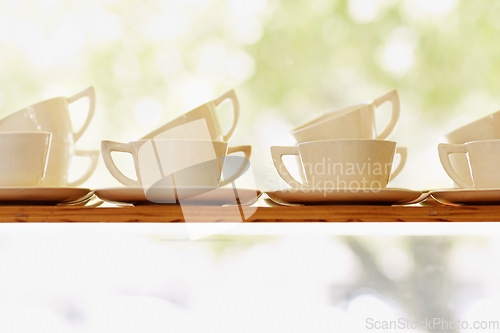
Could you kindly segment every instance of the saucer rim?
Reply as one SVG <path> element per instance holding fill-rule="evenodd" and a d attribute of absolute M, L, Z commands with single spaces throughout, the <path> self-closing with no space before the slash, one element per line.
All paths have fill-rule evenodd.
<path fill-rule="evenodd" d="M 144 191 L 144 187 L 140 186 L 118 186 L 114 187 L 110 187 L 94 189 L 94 194 L 102 200 L 113 203 L 124 204 L 141 204 L 139 203 L 162 204 L 166 205 L 171 204 L 179 204 L 174 202 L 162 203 L 156 203 L 148 200 Z M 252 204 L 258 201 L 258 199 L 265 193 L 259 189 L 243 188 L 217 187 L 211 191 L 224 191 L 226 192 L 231 190 L 244 191 L 253 191 L 256 193 L 255 197 L 248 201 Z M 228 204 L 226 200 L 210 200 L 205 200 L 191 201 L 193 202 L 210 203 L 210 202 L 222 205 Z M 182 187 L 185 189 L 205 189 L 207 188 L 212 189 L 212 187 Z M 117 192 L 120 194 L 112 193 L 109 192 Z M 186 199 L 186 203 L 191 200 Z M 172 187 L 164 187 L 171 189 Z M 111 197 L 108 195 L 111 194 Z"/>
<path fill-rule="evenodd" d="M 78 200 L 94 192 L 94 190 L 86 187 L 62 187 L 42 186 L 12 187 L 0 186 L 0 203 L 6 203 L 10 202 L 15 203 L 20 203 L 24 202 L 29 203 L 64 203 Z"/>
<path fill-rule="evenodd" d="M 374 192 L 367 192 L 359 191 L 353 192 L 345 191 L 343 192 L 338 189 L 325 193 L 328 194 L 317 200 L 312 200 L 315 198 L 311 195 L 310 199 L 299 198 L 286 200 L 279 195 L 289 195 L 295 192 L 300 196 L 307 196 L 307 192 L 311 193 L 311 191 L 301 191 L 296 188 L 287 188 L 289 189 L 284 189 L 269 191 L 264 191 L 270 199 L 278 203 L 282 202 L 298 204 L 350 204 L 358 205 L 367 204 L 388 204 L 395 205 L 416 204 L 426 199 L 430 194 L 426 191 L 415 190 L 403 188 L 387 188 Z M 403 195 L 413 195 L 413 198 L 405 200 L 390 198 L 384 199 L 379 197 L 384 194 Z M 351 200 L 343 200 L 341 196 L 345 194 L 357 197 Z M 316 195 L 322 193 L 316 189 L 313 194 Z M 342 189 L 346 191 L 350 189 Z"/>
<path fill-rule="evenodd" d="M 450 189 L 444 189 L 434 190 L 430 192 L 431 196 L 437 201 L 445 205 L 496 205 L 500 204 L 500 188 L 480 189 L 473 189 L 454 188 Z M 480 197 L 485 195 L 487 197 Z"/>

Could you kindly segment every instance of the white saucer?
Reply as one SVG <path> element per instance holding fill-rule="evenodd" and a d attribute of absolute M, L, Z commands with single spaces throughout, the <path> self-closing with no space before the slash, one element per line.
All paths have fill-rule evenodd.
<path fill-rule="evenodd" d="M 496 205 L 500 204 L 500 189 L 445 189 L 443 190 L 437 190 L 431 191 L 431 196 L 436 200 L 444 204 L 450 204 L 454 205 L 458 204 L 479 205 Z"/>
<path fill-rule="evenodd" d="M 353 190 L 347 189 L 317 189 L 304 188 L 300 189 L 289 189 L 269 191 L 265 193 L 274 201 L 278 203 L 299 204 L 377 204 L 382 205 L 405 204 L 410 204 L 417 203 L 425 199 L 429 194 L 414 190 L 395 188 L 389 188 L 372 190 L 366 189 Z"/>
<path fill-rule="evenodd" d="M 111 188 L 103 188 L 94 190 L 94 192 L 100 199 L 114 203 L 122 203 L 138 205 L 145 204 L 188 204 L 211 205 L 229 205 L 234 204 L 249 205 L 255 203 L 262 193 L 258 190 L 227 187 L 218 188 L 200 187 L 178 188 L 155 188 L 150 192 L 145 191 L 144 187 L 113 187 Z"/>
<path fill-rule="evenodd" d="M 92 195 L 92 190 L 87 188 L 65 187 L 0 187 L 0 204 L 49 204 L 68 203 L 78 201 L 90 196 Z"/>

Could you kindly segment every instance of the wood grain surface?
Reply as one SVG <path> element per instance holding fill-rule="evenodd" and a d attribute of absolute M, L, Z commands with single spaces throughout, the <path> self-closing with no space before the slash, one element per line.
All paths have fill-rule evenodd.
<path fill-rule="evenodd" d="M 0 222 L 161 222 L 185 222 L 185 215 L 189 222 L 332 222 L 453 222 L 500 221 L 500 206 L 404 206 L 369 206 L 349 205 L 302 206 L 250 207 L 245 208 L 246 218 L 242 218 L 242 211 L 235 207 L 197 206 L 181 207 L 177 205 L 153 205 L 149 206 L 101 207 L 29 206 L 0 206 Z"/>

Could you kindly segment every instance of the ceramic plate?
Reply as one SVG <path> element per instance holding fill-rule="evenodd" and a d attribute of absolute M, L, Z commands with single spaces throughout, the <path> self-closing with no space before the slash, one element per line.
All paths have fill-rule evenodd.
<path fill-rule="evenodd" d="M 417 203 L 425 199 L 430 194 L 414 190 L 394 188 L 387 188 L 378 190 L 357 190 L 341 189 L 330 190 L 316 189 L 292 189 L 278 190 L 266 192 L 269 197 L 274 201 L 279 203 L 298 204 L 375 204 L 382 205 L 405 204 L 410 204 Z"/>
<path fill-rule="evenodd" d="M 217 188 L 194 187 L 186 188 L 155 188 L 145 191 L 143 187 L 115 187 L 109 188 L 96 189 L 94 192 L 100 199 L 114 203 L 122 203 L 138 205 L 143 204 L 177 204 L 181 203 L 189 204 L 212 205 L 225 205 L 236 204 L 249 205 L 255 203 L 261 194 L 261 191 L 256 190 L 227 187 Z"/>
<path fill-rule="evenodd" d="M 61 187 L 0 187 L 0 204 L 52 204 L 77 202 L 86 198 L 90 198 L 92 195 L 92 190 L 87 188 Z"/>
<path fill-rule="evenodd" d="M 496 205 L 500 204 L 500 189 L 476 189 L 478 190 L 470 189 L 448 189 L 444 190 L 436 190 L 431 192 L 431 196 L 436 200 L 444 204 L 457 204 L 480 205 Z"/>

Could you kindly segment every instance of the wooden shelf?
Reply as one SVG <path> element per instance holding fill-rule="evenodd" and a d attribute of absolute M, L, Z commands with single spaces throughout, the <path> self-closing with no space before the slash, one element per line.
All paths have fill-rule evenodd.
<path fill-rule="evenodd" d="M 161 223 L 174 222 L 185 222 L 184 215 L 189 216 L 189 222 L 355 222 L 463 222 L 500 221 L 500 206 L 405 206 L 343 206 L 339 205 L 317 206 L 296 206 L 260 207 L 250 208 L 251 212 L 246 211 L 248 218 L 242 220 L 240 212 L 237 207 L 193 206 L 183 207 L 189 211 L 188 215 L 177 205 L 165 206 L 157 205 L 150 206 L 102 207 L 39 206 L 0 206 L 0 222 L 157 222 Z"/>

